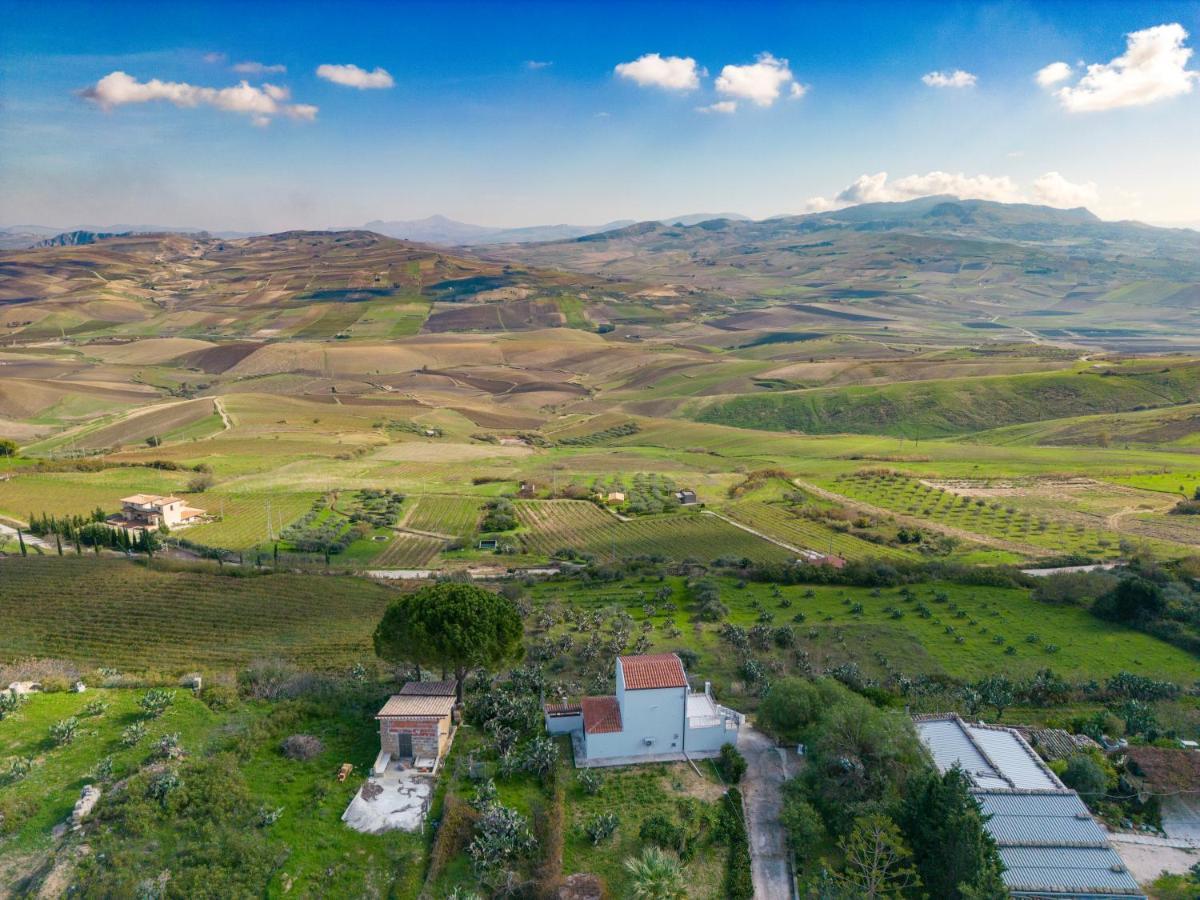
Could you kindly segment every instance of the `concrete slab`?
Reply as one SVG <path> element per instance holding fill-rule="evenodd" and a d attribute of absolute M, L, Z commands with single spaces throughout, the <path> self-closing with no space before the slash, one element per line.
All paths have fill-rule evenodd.
<path fill-rule="evenodd" d="M 355 830 L 364 833 L 379 834 L 395 830 L 415 832 L 421 829 L 428 809 L 433 787 L 433 779 L 410 770 L 391 766 L 379 775 L 372 775 L 360 788 L 342 816 L 342 821 Z"/>

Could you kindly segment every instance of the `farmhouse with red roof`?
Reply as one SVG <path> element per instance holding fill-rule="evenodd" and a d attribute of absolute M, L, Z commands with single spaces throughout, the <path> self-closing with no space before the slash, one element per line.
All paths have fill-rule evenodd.
<path fill-rule="evenodd" d="M 675 761 L 716 756 L 725 743 L 736 743 L 741 715 L 716 703 L 707 682 L 703 692 L 691 692 L 680 657 L 673 653 L 617 657 L 615 695 L 583 697 L 578 705 L 550 705 L 545 707 L 546 727 L 551 734 L 571 733 L 576 765 L 582 767 L 609 766 L 645 762 Z"/>

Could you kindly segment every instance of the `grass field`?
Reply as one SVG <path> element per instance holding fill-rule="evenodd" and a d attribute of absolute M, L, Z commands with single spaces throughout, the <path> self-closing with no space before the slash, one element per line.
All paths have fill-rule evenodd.
<path fill-rule="evenodd" d="M 593 554 L 603 559 L 617 559 L 634 556 L 660 554 L 678 560 L 690 558 L 706 561 L 722 556 L 745 557 L 758 561 L 778 561 L 795 557 L 787 550 L 746 532 L 715 517 L 694 513 L 638 517 L 624 523 L 587 501 L 558 500 L 554 501 L 523 501 L 517 504 L 519 518 L 526 531 L 520 536 L 529 551 L 547 556 L 560 549 L 568 548 Z"/>
<path fill-rule="evenodd" d="M 743 396 L 701 408 L 695 414 L 700 421 L 769 430 L 789 430 L 819 434 L 844 432 L 903 435 L 910 438 L 947 436 L 1048 419 L 1165 406 L 1200 399 L 1200 367 L 1187 363 L 1175 367 L 1155 368 L 1134 365 L 1114 368 L 1115 378 L 1090 370 L 908 382 L 881 386 L 860 385 L 763 396 Z"/>
<path fill-rule="evenodd" d="M 0 514 L 26 522 L 31 513 L 57 515 L 87 515 L 98 507 L 110 513 L 119 511 L 121 498 L 138 492 L 172 494 L 185 488 L 191 474 L 138 467 L 134 468 L 109 468 L 99 472 L 66 472 L 42 473 L 16 470 L 8 480 L 0 480 Z"/>
<path fill-rule="evenodd" d="M 875 558 L 880 559 L 914 559 L 918 555 L 910 551 L 875 543 L 847 534 L 841 533 L 832 528 L 794 513 L 780 504 L 747 499 L 722 508 L 724 514 L 757 530 L 800 548 L 835 554 L 847 559 Z"/>
<path fill-rule="evenodd" d="M 482 502 L 479 498 L 459 496 L 429 494 L 411 500 L 414 505 L 405 523 L 406 528 L 454 537 L 469 537 L 475 533 L 480 519 Z"/>
<path fill-rule="evenodd" d="M 244 578 L 177 570 L 160 561 L 152 568 L 118 559 L 84 558 L 7 559 L 0 563 L 0 659 L 13 660 L 31 656 L 68 658 L 82 663 L 177 673 L 194 669 L 228 669 L 262 656 L 281 656 L 315 669 L 342 669 L 373 657 L 370 635 L 393 593 L 390 589 L 359 578 L 271 574 Z"/>
<path fill-rule="evenodd" d="M 244 756 L 239 767 L 253 801 L 280 813 L 268 836 L 278 849 L 280 861 L 263 893 L 268 896 L 286 895 L 292 883 L 321 884 L 324 896 L 365 896 L 382 886 L 397 897 L 415 897 L 420 881 L 424 837 L 418 834 L 363 835 L 344 826 L 339 817 L 360 783 L 355 776 L 340 784 L 332 776 L 340 764 L 348 761 L 364 772 L 378 751 L 378 737 L 368 711 L 376 708 L 385 690 L 363 700 L 352 696 L 337 709 L 301 701 L 272 704 L 249 700 L 230 710 L 212 711 L 186 690 L 176 690 L 172 704 L 160 718 L 146 720 L 137 704 L 144 690 L 92 688 L 85 693 L 34 694 L 0 728 L 0 758 L 34 758 L 30 774 L 4 789 L 3 803 L 30 813 L 6 839 L 0 862 L 0 883 L 7 885 L 36 868 L 40 859 L 58 848 L 50 830 L 69 816 L 82 784 L 95 782 L 94 770 L 99 759 L 111 757 L 114 781 L 127 777 L 147 763 L 153 742 L 165 734 L 176 734 L 189 760 L 201 761 L 212 752 L 235 749 Z M 149 820 L 141 833 L 124 836 L 125 850 L 139 841 L 139 850 L 169 867 L 171 850 L 179 836 L 171 822 Z M 309 761 L 287 760 L 278 748 L 287 735 L 300 732 L 318 736 L 325 750 Z M 76 739 L 56 748 L 47 738 L 50 725 L 73 715 L 81 722 Z M 134 747 L 121 742 L 122 730 L 138 720 L 146 724 L 147 735 Z M 96 700 L 108 705 L 104 713 L 89 716 L 83 708 Z"/>
<path fill-rule="evenodd" d="M 203 508 L 211 515 L 218 516 L 220 520 L 180 530 L 179 536 L 203 545 L 238 551 L 246 550 L 259 545 L 266 546 L 279 537 L 283 529 L 306 513 L 320 494 L 314 493 L 282 493 L 227 494 L 214 492 L 192 497 L 189 502 Z"/>

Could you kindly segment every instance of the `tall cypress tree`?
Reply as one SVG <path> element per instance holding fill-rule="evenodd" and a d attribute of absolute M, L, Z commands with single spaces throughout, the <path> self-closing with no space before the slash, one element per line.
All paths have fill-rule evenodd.
<path fill-rule="evenodd" d="M 913 858 L 928 896 L 956 900 L 1001 900 L 1009 895 L 1000 876 L 1004 869 L 995 842 L 984 826 L 986 821 L 970 791 L 970 784 L 966 775 L 957 767 L 940 776 L 932 770 L 911 780 L 897 818 L 913 852 Z"/>

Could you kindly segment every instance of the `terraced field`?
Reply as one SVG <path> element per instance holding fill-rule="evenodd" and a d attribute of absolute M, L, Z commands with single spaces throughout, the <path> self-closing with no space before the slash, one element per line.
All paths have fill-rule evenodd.
<path fill-rule="evenodd" d="M 916 557 L 915 553 L 886 545 L 876 544 L 848 534 L 841 533 L 820 523 L 792 513 L 783 505 L 751 500 L 736 503 L 721 510 L 725 515 L 765 534 L 801 548 L 833 553 L 848 559 L 911 559 Z"/>
<path fill-rule="evenodd" d="M 0 659 L 11 660 L 32 656 L 66 658 L 85 664 L 176 673 L 196 669 L 237 667 L 259 657 L 284 657 L 318 669 L 340 669 L 373 657 L 371 634 L 392 594 L 389 589 L 364 579 L 277 574 L 243 577 L 151 568 L 122 559 L 4 559 L 0 590 Z"/>
<path fill-rule="evenodd" d="M 415 505 L 405 523 L 405 527 L 416 530 L 459 537 L 467 537 L 474 534 L 480 518 L 481 501 L 477 498 L 451 495 L 424 495 L 413 501 Z"/>
<path fill-rule="evenodd" d="M 444 542 L 439 539 L 401 532 L 396 532 L 386 545 L 371 561 L 372 567 L 396 567 L 403 568 L 428 566 L 434 559 L 444 546 Z"/>
<path fill-rule="evenodd" d="M 521 535 L 527 551 L 548 556 L 560 549 L 569 548 L 593 554 L 605 560 L 657 554 L 676 559 L 692 558 L 707 561 L 723 556 L 745 557 L 758 561 L 779 561 L 793 558 L 795 554 L 712 516 L 691 513 L 641 517 L 623 523 L 588 501 L 557 500 L 553 501 L 525 501 L 517 504 L 518 515 L 527 532 Z"/>

